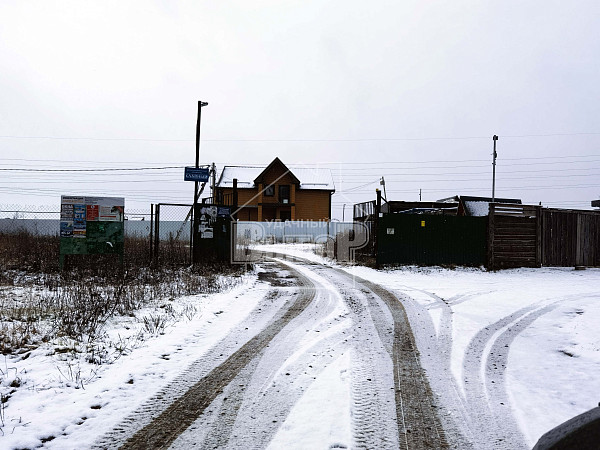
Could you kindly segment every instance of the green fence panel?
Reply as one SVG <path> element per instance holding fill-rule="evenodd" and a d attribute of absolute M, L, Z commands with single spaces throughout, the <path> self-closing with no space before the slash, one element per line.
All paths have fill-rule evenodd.
<path fill-rule="evenodd" d="M 487 255 L 487 217 L 479 217 L 409 214 L 385 214 L 379 220 L 377 235 L 377 264 L 408 264 L 431 265 L 446 265 L 450 264 L 474 266 L 485 265 Z"/>

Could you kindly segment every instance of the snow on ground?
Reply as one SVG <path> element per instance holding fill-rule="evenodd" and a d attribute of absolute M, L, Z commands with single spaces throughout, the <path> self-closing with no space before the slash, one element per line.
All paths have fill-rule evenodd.
<path fill-rule="evenodd" d="M 450 303 L 452 313 L 452 373 L 463 389 L 462 378 L 463 357 L 470 342 L 480 330 L 523 308 L 530 306 L 541 308 L 548 305 L 557 306 L 549 313 L 541 316 L 515 338 L 510 347 L 507 374 L 507 388 L 518 423 L 529 444 L 533 446 L 543 433 L 576 415 L 595 407 L 600 399 L 600 352 L 597 325 L 600 321 L 600 270 L 575 271 L 571 269 L 520 269 L 497 272 L 487 272 L 472 270 L 393 270 L 379 273 L 371 269 L 354 267 L 350 272 L 408 295 L 428 305 L 431 301 L 421 290 L 434 294 Z"/>
<path fill-rule="evenodd" d="M 319 248 L 313 244 L 266 245 L 260 249 L 272 252 L 280 252 L 340 267 L 348 272 L 410 297 L 426 308 L 435 324 L 438 334 L 441 319 L 440 300 L 450 306 L 452 314 L 452 373 L 464 395 L 463 372 L 464 355 L 469 344 L 478 332 L 517 312 L 525 310 L 521 317 L 527 318 L 530 313 L 532 322 L 522 330 L 514 332 L 514 339 L 510 346 L 506 376 L 506 384 L 513 412 L 528 443 L 533 446 L 542 434 L 572 417 L 597 406 L 600 400 L 600 334 L 598 327 L 600 320 L 600 269 L 575 270 L 571 268 L 516 269 L 493 272 L 470 268 L 455 269 L 405 267 L 378 271 L 369 267 L 335 264 L 314 253 Z M 516 321 L 508 321 L 497 333 L 517 327 Z"/>
<path fill-rule="evenodd" d="M 250 313 L 257 303 L 269 290 L 269 284 L 258 282 L 254 274 L 244 277 L 242 284 L 222 293 L 179 298 L 171 307 L 183 309 L 190 304 L 197 312 L 165 328 L 164 333 L 138 343 L 139 347 L 128 350 L 112 364 L 96 365 L 66 357 L 65 353 L 56 353 L 57 341 L 33 350 L 28 358 L 6 357 L 1 369 L 6 376 L 2 392 L 13 390 L 6 384 L 17 377 L 21 385 L 11 396 L 3 411 L 3 434 L 0 438 L 0 448 L 35 448 L 43 443 L 46 448 L 89 448 L 94 440 L 119 422 L 145 400 L 174 378 L 186 367 L 205 353 Z M 140 323 L 132 318 L 120 318 L 108 324 L 107 333 L 127 333 L 123 341 L 139 332 Z M 157 316 L 163 309 L 164 303 L 152 308 L 146 308 L 138 312 L 139 317 Z"/>
<path fill-rule="evenodd" d="M 342 269 L 410 297 L 429 311 L 439 334 L 442 320 L 439 305 L 442 301 L 450 307 L 452 320 L 452 374 L 461 388 L 464 354 L 469 344 L 479 331 L 518 311 L 526 310 L 521 317 L 533 314 L 527 326 L 514 334 L 509 353 L 506 383 L 514 414 L 529 444 L 533 445 L 544 432 L 572 417 L 596 406 L 600 398 L 600 344 L 597 325 L 600 321 L 600 269 L 577 271 L 566 268 L 520 269 L 492 272 L 475 269 L 447 269 L 410 267 L 378 271 L 362 266 L 340 265 Z M 221 294 L 188 297 L 175 300 L 181 309 L 190 304 L 199 309 L 197 314 L 167 327 L 164 332 L 123 353 L 113 364 L 98 366 L 67 358 L 58 351 L 60 343 L 47 344 L 31 352 L 28 358 L 7 356 L 1 365 L 3 395 L 15 390 L 0 410 L 3 434 L 0 438 L 0 448 L 32 448 L 43 444 L 48 448 L 87 448 L 100 435 L 109 430 L 149 397 L 174 378 L 189 364 L 210 350 L 211 346 L 248 315 L 270 287 L 253 276 L 246 277 L 243 284 Z M 350 408 L 348 401 L 350 355 L 344 354 L 323 371 L 294 407 L 271 444 L 271 449 L 294 442 L 294 436 L 307 434 L 310 423 L 327 423 L 314 442 L 348 442 L 349 421 L 336 422 L 336 415 L 347 418 Z M 264 246 L 265 251 L 293 254 L 321 263 L 336 265 L 315 253 L 315 244 Z M 114 334 L 123 330 L 123 322 L 116 321 L 106 332 Z M 136 333 L 131 328 L 123 338 L 126 346 L 131 337 Z M 326 394 L 331 401 L 325 409 L 319 399 Z M 161 310 L 157 308 L 139 312 L 149 316 Z M 516 325 L 509 321 L 501 331 Z M 12 380 L 21 387 L 9 387 Z"/>
<path fill-rule="evenodd" d="M 350 411 L 351 407 L 350 382 L 350 355 L 347 353 L 337 359 L 326 368 L 299 401 L 295 405 L 284 423 L 268 446 L 268 450 L 291 449 L 321 448 L 325 442 L 329 448 L 348 448 L 348 443 L 352 440 Z"/>

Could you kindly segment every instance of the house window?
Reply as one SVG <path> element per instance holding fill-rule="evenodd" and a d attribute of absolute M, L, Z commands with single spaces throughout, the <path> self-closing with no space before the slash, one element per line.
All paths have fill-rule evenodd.
<path fill-rule="evenodd" d="M 274 192 L 275 190 L 273 185 L 268 185 L 270 186 L 266 186 L 264 190 L 264 195 L 267 196 L 274 196 Z"/>
<path fill-rule="evenodd" d="M 279 188 L 279 202 L 284 204 L 290 202 L 290 186 L 288 185 L 280 185 Z"/>

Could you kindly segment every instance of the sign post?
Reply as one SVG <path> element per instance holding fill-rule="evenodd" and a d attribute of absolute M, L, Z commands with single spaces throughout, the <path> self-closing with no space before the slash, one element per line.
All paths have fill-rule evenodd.
<path fill-rule="evenodd" d="M 196 128 L 196 149 L 195 168 L 199 169 L 200 151 L 200 136 L 201 114 L 201 108 L 208 105 L 208 102 L 198 101 L 198 108 Z M 193 208 L 192 206 L 194 228 L 196 228 L 196 212 L 198 205 L 198 180 L 194 180 L 195 182 L 194 191 Z M 192 246 L 193 250 L 196 247 L 197 243 L 194 239 L 192 232 Z M 208 176 L 207 176 L 205 181 L 208 181 Z M 194 255 L 197 252 L 193 252 Z M 194 264 L 197 261 L 193 261 Z"/>
<path fill-rule="evenodd" d="M 209 169 L 207 168 L 185 167 L 184 172 L 184 181 L 207 182 L 209 179 Z"/>

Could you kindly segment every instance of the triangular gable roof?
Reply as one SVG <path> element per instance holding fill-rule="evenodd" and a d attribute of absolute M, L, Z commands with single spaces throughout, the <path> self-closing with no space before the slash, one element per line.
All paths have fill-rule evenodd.
<path fill-rule="evenodd" d="M 262 182 L 266 173 L 274 167 L 279 166 L 283 169 L 284 173 L 288 173 L 292 178 L 294 183 L 299 185 L 301 183 L 298 179 L 288 167 L 277 157 L 255 178 L 254 183 L 257 184 Z"/>
<path fill-rule="evenodd" d="M 293 169 L 292 175 L 299 182 L 299 189 L 304 190 L 310 189 L 315 190 L 325 190 L 335 192 L 335 186 L 332 174 L 330 169 L 322 167 L 301 166 Z M 238 188 L 256 188 L 255 181 L 259 179 L 268 168 L 264 166 L 225 166 L 222 170 L 216 186 L 223 188 L 231 188 L 235 177 L 238 181 Z M 269 165 L 270 167 L 278 158 Z"/>

